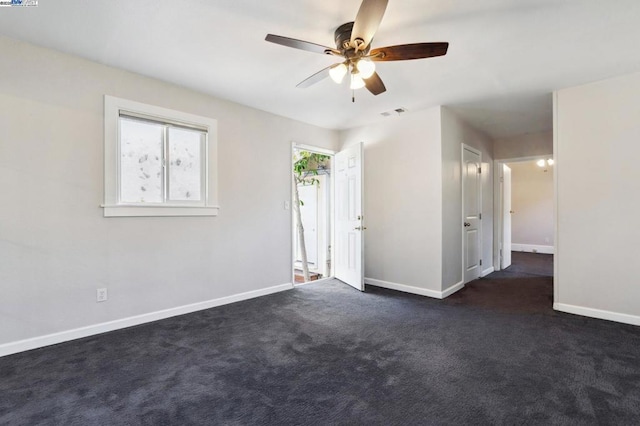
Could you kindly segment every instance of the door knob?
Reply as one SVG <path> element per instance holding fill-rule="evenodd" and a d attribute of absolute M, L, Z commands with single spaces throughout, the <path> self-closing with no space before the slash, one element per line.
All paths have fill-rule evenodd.
<path fill-rule="evenodd" d="M 472 225 L 470 223 L 466 222 L 464 222 L 464 227 L 469 227 Z"/>
<path fill-rule="evenodd" d="M 354 230 L 365 230 L 368 228 L 359 226 L 357 227 L 355 227 Z"/>

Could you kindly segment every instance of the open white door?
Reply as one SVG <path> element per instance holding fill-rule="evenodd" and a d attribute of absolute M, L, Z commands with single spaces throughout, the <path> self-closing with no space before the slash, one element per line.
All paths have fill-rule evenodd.
<path fill-rule="evenodd" d="M 482 261 L 481 258 L 481 228 L 480 224 L 481 216 L 481 158 L 480 153 L 463 146 L 462 163 L 463 220 L 463 260 L 464 264 L 463 273 L 464 284 L 468 282 L 480 277 Z"/>
<path fill-rule="evenodd" d="M 505 163 L 503 166 L 503 192 L 502 196 L 503 202 L 503 223 L 502 238 L 501 269 L 505 269 L 511 265 L 511 231 L 512 227 L 511 220 L 512 209 L 511 202 L 511 170 Z"/>
<path fill-rule="evenodd" d="M 364 292 L 363 257 L 363 233 L 364 229 L 362 196 L 363 192 L 363 144 L 361 143 L 350 147 L 335 155 L 335 247 L 334 251 L 335 265 L 335 277 L 359 290 Z"/>

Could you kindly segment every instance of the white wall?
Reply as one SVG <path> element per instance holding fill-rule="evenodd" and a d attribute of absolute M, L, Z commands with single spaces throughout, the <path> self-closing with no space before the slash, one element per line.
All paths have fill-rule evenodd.
<path fill-rule="evenodd" d="M 535 156 L 547 156 L 553 154 L 553 132 L 543 132 L 541 133 L 534 133 L 515 136 L 509 138 L 499 139 L 494 141 L 494 156 L 496 160 L 521 158 Z"/>
<path fill-rule="evenodd" d="M 342 147 L 364 141 L 364 177 L 365 193 L 364 215 L 367 228 L 365 235 L 365 276 L 380 285 L 399 284 L 406 287 L 413 287 L 416 292 L 437 297 L 441 289 L 441 222 L 441 171 L 440 107 L 386 119 L 375 125 L 343 131 L 340 136 Z"/>
<path fill-rule="evenodd" d="M 333 149 L 337 148 L 337 132 L 311 126 L 201 94 L 156 80 L 0 37 L 0 130 L 0 272 L 0 344 L 49 334 L 291 282 L 291 212 L 283 209 L 283 202 L 290 199 L 290 150 L 292 141 Z M 219 217 L 163 218 L 103 218 L 100 206 L 103 198 L 103 94 L 110 95 L 215 118 L 219 126 L 219 201 L 222 208 Z M 108 287 L 110 300 L 99 304 L 95 301 L 97 287 Z"/>
<path fill-rule="evenodd" d="M 640 73 L 558 91 L 555 96 L 555 141 L 557 188 L 557 218 L 556 309 L 640 325 L 640 289 L 636 266 L 638 251 L 637 243 L 640 239 L 640 227 L 636 226 L 640 204 L 640 118 Z"/>
<path fill-rule="evenodd" d="M 468 125 L 447 108 L 442 108 L 442 209 L 442 224 L 443 290 L 459 283 L 463 280 L 462 273 L 462 222 L 461 152 L 463 143 L 481 151 L 482 162 L 482 250 L 483 270 L 488 273 L 493 264 L 493 149 L 491 139 Z"/>
<path fill-rule="evenodd" d="M 461 182 L 460 169 L 462 142 L 481 150 L 483 158 L 483 264 L 490 269 L 493 259 L 493 220 L 492 141 L 486 136 L 470 127 L 446 108 L 434 108 L 387 119 L 377 124 L 341 132 L 342 148 L 357 142 L 365 142 L 365 215 L 367 228 L 365 248 L 365 274 L 369 283 L 435 297 L 443 297 L 462 280 L 462 229 Z"/>
<path fill-rule="evenodd" d="M 554 167 L 550 166 L 542 168 L 536 164 L 536 160 L 520 162 L 506 163 L 511 168 L 512 190 L 511 208 L 514 213 L 511 215 L 512 233 L 512 242 L 515 250 L 520 250 L 519 246 L 523 246 L 521 251 L 530 251 L 527 246 L 543 246 L 551 250 L 554 243 L 554 181 L 553 177 Z"/>

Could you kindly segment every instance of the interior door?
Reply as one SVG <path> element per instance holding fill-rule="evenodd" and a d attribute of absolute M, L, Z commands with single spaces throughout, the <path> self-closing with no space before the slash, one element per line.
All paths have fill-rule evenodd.
<path fill-rule="evenodd" d="M 512 224 L 511 217 L 512 213 L 511 196 L 511 169 L 505 164 L 503 167 L 503 227 L 502 234 L 503 238 L 502 245 L 502 256 L 501 269 L 505 269 L 511 265 Z"/>
<path fill-rule="evenodd" d="M 359 290 L 364 292 L 363 257 L 363 242 L 364 236 L 363 207 L 362 199 L 363 195 L 363 143 L 352 146 L 335 155 L 335 277 Z"/>
<path fill-rule="evenodd" d="M 481 273 L 481 244 L 480 231 L 481 209 L 481 163 L 480 154 L 470 150 L 464 146 L 463 151 L 462 183 L 463 195 L 463 260 L 464 264 L 463 273 L 464 284 L 479 277 Z"/>

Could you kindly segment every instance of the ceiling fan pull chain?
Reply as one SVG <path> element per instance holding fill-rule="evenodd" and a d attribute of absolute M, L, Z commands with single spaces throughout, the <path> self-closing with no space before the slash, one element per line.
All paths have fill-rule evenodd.
<path fill-rule="evenodd" d="M 355 103 L 355 91 L 356 90 L 352 89 L 352 103 Z"/>

